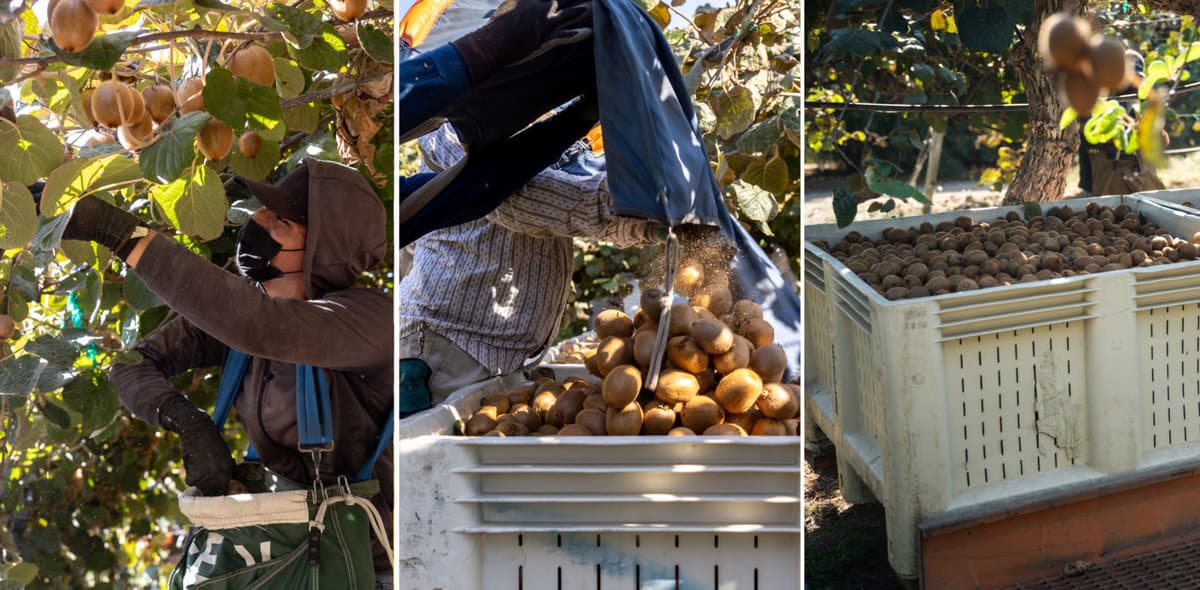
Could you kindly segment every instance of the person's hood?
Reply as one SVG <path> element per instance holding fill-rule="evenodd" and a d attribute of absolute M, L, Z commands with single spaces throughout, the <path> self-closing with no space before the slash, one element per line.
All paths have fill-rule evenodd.
<path fill-rule="evenodd" d="M 361 273 L 378 263 L 386 254 L 388 248 L 386 231 L 387 215 L 383 205 L 366 179 L 356 169 L 337 163 L 307 158 L 300 166 L 308 175 L 308 218 L 303 269 L 306 291 L 312 298 L 353 286 Z M 305 173 L 298 169 L 292 173 Z"/>

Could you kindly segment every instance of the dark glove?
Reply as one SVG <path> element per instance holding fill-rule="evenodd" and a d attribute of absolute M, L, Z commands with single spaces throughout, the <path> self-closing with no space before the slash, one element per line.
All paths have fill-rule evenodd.
<path fill-rule="evenodd" d="M 158 419 L 163 428 L 179 434 L 186 474 L 185 482 L 200 489 L 203 496 L 226 495 L 235 466 L 229 449 L 211 417 L 199 409 L 182 395 L 177 395 L 159 405 Z"/>
<path fill-rule="evenodd" d="M 567 43 L 580 42 L 590 37 L 591 17 L 591 0 L 505 0 L 496 10 L 491 20 L 482 27 L 451 42 L 461 55 L 469 70 L 473 84 L 478 84 L 505 67 L 536 54 L 539 50 Z"/>
<path fill-rule="evenodd" d="M 139 223 L 137 217 L 125 211 L 111 205 L 93 196 L 89 196 L 80 200 L 75 206 L 62 236 L 63 238 L 96 242 L 107 247 L 124 260 L 132 250 L 137 241 L 128 239 Z"/>
<path fill-rule="evenodd" d="M 427 364 L 420 359 L 410 358 L 399 360 L 399 367 L 400 371 L 398 412 L 400 419 L 432 407 L 431 394 L 428 388 L 428 383 L 431 371 Z"/>

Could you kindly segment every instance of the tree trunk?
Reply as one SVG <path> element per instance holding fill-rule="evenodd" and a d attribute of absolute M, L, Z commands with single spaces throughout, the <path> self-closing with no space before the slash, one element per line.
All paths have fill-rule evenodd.
<path fill-rule="evenodd" d="M 1018 205 L 1027 201 L 1060 201 L 1064 195 L 1066 172 L 1078 151 L 1079 141 L 1078 122 L 1059 130 L 1060 116 L 1068 105 L 1061 96 L 1053 77 L 1044 67 L 1037 55 L 1037 39 L 1041 22 L 1050 15 L 1059 12 L 1083 14 L 1087 3 L 1079 0 L 1034 0 L 1035 24 L 1025 29 L 1013 49 L 1011 62 L 1025 89 L 1029 106 L 1029 120 L 1025 152 L 1003 201 L 1003 205 Z"/>

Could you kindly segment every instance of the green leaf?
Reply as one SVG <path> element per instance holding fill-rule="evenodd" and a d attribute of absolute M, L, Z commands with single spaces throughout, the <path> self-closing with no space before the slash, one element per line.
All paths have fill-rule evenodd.
<path fill-rule="evenodd" d="M 119 402 L 116 389 L 109 381 L 103 372 L 98 370 L 90 370 L 82 373 L 62 388 L 62 398 L 65 405 L 70 409 L 82 414 L 84 432 L 89 433 L 107 425 L 119 411 Z"/>
<path fill-rule="evenodd" d="M 48 335 L 42 335 L 26 344 L 25 350 L 42 358 L 52 365 L 63 368 L 71 368 L 78 356 L 78 349 L 72 344 Z"/>
<path fill-rule="evenodd" d="M 319 107 L 313 103 L 307 103 L 285 109 L 283 113 L 283 119 L 288 129 L 309 134 L 315 132 L 320 121 Z"/>
<path fill-rule="evenodd" d="M 184 114 L 172 123 L 170 129 L 161 135 L 158 140 L 143 149 L 139 157 L 139 165 L 143 177 L 151 181 L 162 184 L 168 183 L 178 178 L 195 159 L 195 139 L 201 127 L 213 117 L 207 112 L 197 111 Z"/>
<path fill-rule="evenodd" d="M 783 130 L 779 116 L 773 116 L 755 124 L 738 137 L 736 144 L 739 152 L 748 155 L 760 155 L 765 153 L 783 137 Z"/>
<path fill-rule="evenodd" d="M 857 212 L 857 201 L 850 193 L 840 188 L 835 190 L 832 203 L 836 219 L 837 226 L 840 228 L 846 227 L 853 222 Z"/>
<path fill-rule="evenodd" d="M 926 64 L 922 64 L 915 64 L 910 68 L 911 74 L 914 78 L 926 84 L 930 83 L 933 79 L 935 74 L 933 68 Z"/>
<path fill-rule="evenodd" d="M 193 0 L 193 4 L 198 7 L 210 10 L 220 11 L 224 12 L 237 10 L 237 8 L 227 4 L 223 3 L 218 0 Z"/>
<path fill-rule="evenodd" d="M 964 45 L 973 50 L 995 53 L 1006 53 L 1013 42 L 1015 27 L 1012 17 L 1000 3 L 994 3 L 986 7 L 969 6 L 956 13 L 955 18 L 960 38 Z"/>
<path fill-rule="evenodd" d="M 79 240 L 64 240 L 61 246 L 61 252 L 77 265 L 86 265 L 96 268 L 102 268 L 111 258 L 111 251 L 106 247 L 95 242 Z"/>
<path fill-rule="evenodd" d="M 742 217 L 752 221 L 764 223 L 774 218 L 778 213 L 778 204 L 775 197 L 758 187 L 741 180 L 735 180 L 732 185 L 736 195 L 739 212 Z"/>
<path fill-rule="evenodd" d="M 26 586 L 32 584 L 37 578 L 39 570 L 38 566 L 34 563 L 30 562 L 21 562 L 9 566 L 5 569 L 3 579 L 14 583 L 20 587 Z"/>
<path fill-rule="evenodd" d="M 13 18 L 6 26 L 0 28 L 0 58 L 21 58 L 23 24 L 22 20 Z M 0 81 L 6 82 L 13 79 L 20 72 L 20 66 L 16 64 L 0 66 Z"/>
<path fill-rule="evenodd" d="M 320 16 L 283 4 L 271 2 L 265 6 L 262 13 L 259 17 L 260 21 L 265 28 L 283 33 L 290 46 L 299 49 L 309 48 L 314 39 L 322 34 L 323 26 Z"/>
<path fill-rule="evenodd" d="M 883 47 L 882 33 L 856 28 L 838 29 L 830 31 L 831 40 L 821 48 L 821 55 L 826 61 L 843 53 L 858 57 L 865 57 L 874 53 Z"/>
<path fill-rule="evenodd" d="M 47 179 L 41 201 L 41 211 L 50 215 L 60 215 L 66 211 L 80 198 L 96 192 L 139 179 L 142 175 L 137 162 L 121 155 L 113 155 L 104 157 L 88 159 L 76 158 L 55 169 Z"/>
<path fill-rule="evenodd" d="M 868 185 L 874 191 L 882 194 L 886 194 L 906 200 L 913 199 L 924 204 L 931 204 L 931 201 L 922 193 L 913 187 L 899 180 L 889 180 Z"/>
<path fill-rule="evenodd" d="M 1064 129 L 1076 120 L 1078 116 L 1078 114 L 1073 107 L 1068 106 L 1063 112 L 1060 118 L 1059 129 Z"/>
<path fill-rule="evenodd" d="M 1027 201 L 1022 204 L 1022 209 L 1025 221 L 1027 221 L 1035 217 L 1043 216 L 1042 208 L 1040 203 L 1035 201 Z"/>
<path fill-rule="evenodd" d="M 371 58 L 380 63 L 393 63 L 393 43 L 386 33 L 371 25 L 360 21 L 356 26 L 358 39 L 363 48 Z"/>
<path fill-rule="evenodd" d="M 1144 100 L 1149 97 L 1149 93 L 1157 84 L 1171 80 L 1170 67 L 1162 59 L 1155 59 L 1146 66 L 1142 83 L 1139 87 L 1138 93 L 1139 99 Z"/>
<path fill-rule="evenodd" d="M 764 167 L 762 182 L 758 185 L 774 195 L 782 196 L 788 189 L 790 185 L 790 180 L 787 165 L 784 159 L 777 154 L 767 161 Z"/>
<path fill-rule="evenodd" d="M 347 63 L 348 55 L 345 43 L 337 33 L 335 28 L 327 23 L 322 23 L 322 31 L 320 37 L 314 37 L 310 45 L 304 48 L 288 45 L 288 52 L 302 66 L 311 70 L 337 72 Z"/>
<path fill-rule="evenodd" d="M 39 376 L 46 365 L 45 361 L 35 356 L 25 355 L 20 357 L 0 363 L 0 394 L 28 395 L 33 392 Z"/>
<path fill-rule="evenodd" d="M 879 211 L 885 213 L 890 212 L 894 209 L 896 205 L 896 201 L 890 198 L 880 207 Z"/>
<path fill-rule="evenodd" d="M 38 227 L 38 222 L 35 202 L 31 193 L 25 185 L 13 182 L 5 182 L 0 185 L 0 250 L 24 247 L 34 236 Z"/>
<path fill-rule="evenodd" d="M 57 136 L 36 118 L 31 115 L 19 115 L 15 123 L 0 118 L 0 154 L 5 154 L 0 159 L 0 180 L 16 182 L 25 185 L 33 184 L 63 162 L 63 145 Z"/>
<path fill-rule="evenodd" d="M 264 140 L 259 153 L 253 158 L 249 158 L 243 155 L 236 144 L 231 156 L 230 161 L 236 174 L 256 180 L 264 180 L 278 164 L 281 156 L 279 142 Z"/>
<path fill-rule="evenodd" d="M 71 424 L 71 420 L 70 416 L 64 409 L 57 405 L 48 401 L 38 405 L 47 421 L 61 429 L 65 430 L 69 428 Z"/>
<path fill-rule="evenodd" d="M 282 113 L 278 94 L 274 88 L 264 86 L 242 79 L 234 77 L 230 71 L 219 68 L 213 68 L 205 79 L 204 99 L 208 112 L 232 128 L 237 133 L 246 127 L 271 132 L 272 136 L 282 133 L 281 123 Z"/>
<path fill-rule="evenodd" d="M 130 304 L 135 310 L 144 311 L 165 304 L 157 295 L 147 287 L 135 273 L 126 272 L 122 287 L 122 295 L 126 302 Z"/>
<path fill-rule="evenodd" d="M 274 57 L 273 61 L 275 66 L 275 86 L 280 98 L 289 99 L 300 95 L 303 91 L 306 80 L 305 76 L 294 60 L 283 57 Z"/>
<path fill-rule="evenodd" d="M 223 187 L 217 174 L 201 164 L 192 168 L 191 173 L 164 185 L 157 185 L 150 188 L 151 197 L 163 211 L 171 223 L 183 233 L 203 241 L 209 241 L 219 236 L 223 230 L 225 214 L 228 205 Z"/>
<path fill-rule="evenodd" d="M 127 49 L 138 35 L 136 31 L 122 31 L 96 36 L 82 51 L 73 53 L 64 51 L 55 44 L 51 38 L 50 42 L 50 49 L 66 64 L 97 70 L 109 70 L 113 68 Z"/>
<path fill-rule="evenodd" d="M 717 119 L 715 130 L 721 139 L 727 140 L 748 129 L 755 119 L 758 106 L 758 98 L 751 89 L 740 84 L 734 83 L 727 92 L 723 92 L 709 100 Z"/>

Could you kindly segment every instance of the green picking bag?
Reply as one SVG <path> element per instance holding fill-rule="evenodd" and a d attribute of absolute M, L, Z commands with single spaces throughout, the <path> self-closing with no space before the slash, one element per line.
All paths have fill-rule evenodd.
<path fill-rule="evenodd" d="M 239 465 L 240 475 L 252 493 L 205 497 L 192 487 L 180 497 L 180 509 L 193 523 L 180 562 L 170 577 L 170 590 L 277 590 L 322 589 L 372 590 L 375 586 L 375 575 L 370 548 L 373 531 L 391 556 L 381 517 L 368 499 L 380 492 L 377 480 L 349 484 L 344 477 L 336 487 L 305 488 L 254 463 Z M 260 477 L 245 477 L 247 471 L 257 472 Z"/>

